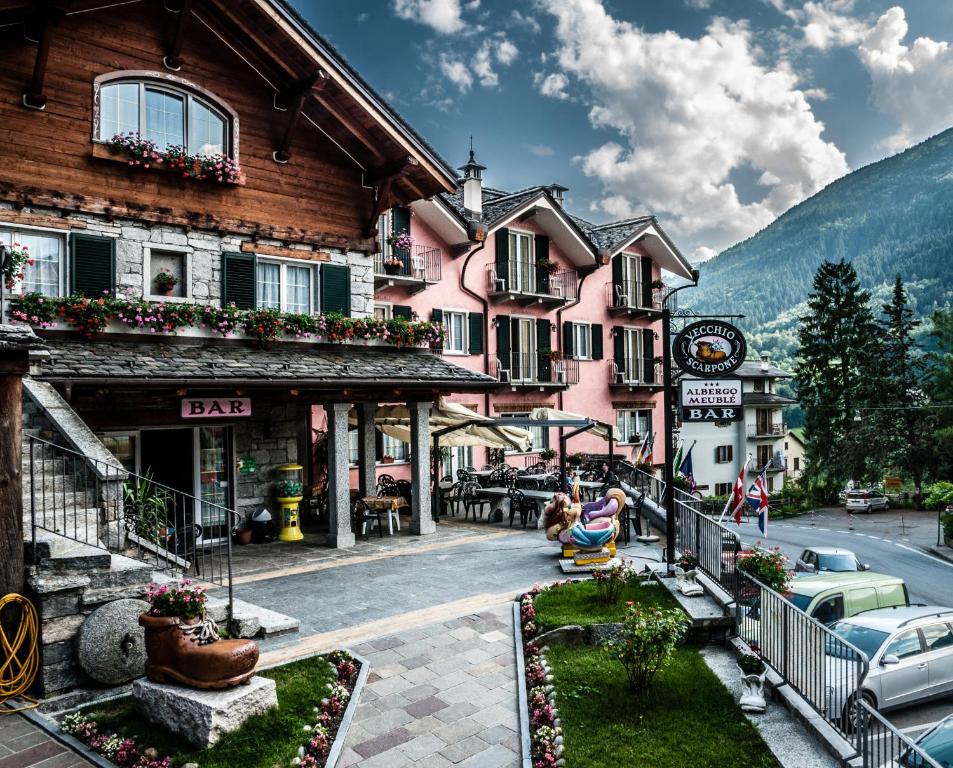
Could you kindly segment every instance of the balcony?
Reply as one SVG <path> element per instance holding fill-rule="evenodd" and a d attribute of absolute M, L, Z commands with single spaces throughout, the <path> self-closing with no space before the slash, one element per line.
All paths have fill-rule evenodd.
<path fill-rule="evenodd" d="M 757 423 L 757 424 L 747 424 L 747 434 L 748 438 L 760 439 L 777 438 L 784 436 L 787 428 L 784 423 Z"/>
<path fill-rule="evenodd" d="M 756 473 L 761 473 L 762 471 L 773 472 L 781 472 L 786 471 L 787 466 L 786 459 L 781 457 L 776 456 L 765 461 L 760 457 L 756 464 Z"/>
<path fill-rule="evenodd" d="M 554 358 L 549 354 L 536 352 L 530 353 L 513 352 L 502 358 L 497 358 L 497 377 L 500 382 L 507 383 L 514 388 L 562 389 L 579 382 L 578 359 Z"/>
<path fill-rule="evenodd" d="M 620 283 L 610 282 L 605 284 L 606 305 L 611 316 L 640 317 L 650 317 L 662 312 L 662 301 L 665 288 L 651 288 L 651 301 L 646 301 L 643 284 L 639 281 L 624 281 Z"/>
<path fill-rule="evenodd" d="M 640 389 L 652 391 L 660 390 L 664 387 L 663 368 L 661 362 L 657 362 L 652 358 L 642 358 L 636 357 L 610 361 L 607 368 L 608 374 L 608 383 L 611 388 L 634 390 Z"/>
<path fill-rule="evenodd" d="M 511 301 L 526 306 L 537 304 L 556 306 L 575 300 L 578 295 L 578 276 L 575 270 L 553 271 L 537 262 L 510 258 L 504 271 L 495 264 L 487 265 L 486 272 L 488 297 L 495 303 Z"/>
<path fill-rule="evenodd" d="M 439 281 L 441 277 L 442 250 L 437 248 L 417 244 L 411 249 L 396 249 L 375 254 L 374 261 L 374 278 L 375 290 L 387 287 L 404 287 L 409 294 L 416 293 Z"/>

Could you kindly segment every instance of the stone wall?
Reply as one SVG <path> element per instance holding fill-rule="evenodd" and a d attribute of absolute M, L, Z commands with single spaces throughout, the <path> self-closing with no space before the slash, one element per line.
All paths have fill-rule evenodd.
<path fill-rule="evenodd" d="M 151 276 L 144 275 L 144 265 L 152 249 L 174 251 L 189 254 L 191 299 L 199 303 L 218 303 L 221 299 L 221 253 L 238 252 L 248 237 L 197 229 L 148 223 L 130 219 L 108 219 L 102 216 L 79 213 L 63 215 L 57 210 L 26 207 L 17 211 L 10 203 L 0 203 L 0 229 L 15 227 L 20 223 L 66 237 L 70 231 L 116 237 L 116 294 L 138 298 L 152 294 Z M 330 263 L 350 266 L 352 287 L 351 314 L 357 317 L 373 316 L 374 295 L 373 255 L 360 252 L 348 252 L 328 248 L 323 251 L 330 255 Z M 311 252 L 311 246 L 298 243 L 260 239 L 257 244 Z M 64 261 L 68 265 L 68 243 L 64 242 Z"/>

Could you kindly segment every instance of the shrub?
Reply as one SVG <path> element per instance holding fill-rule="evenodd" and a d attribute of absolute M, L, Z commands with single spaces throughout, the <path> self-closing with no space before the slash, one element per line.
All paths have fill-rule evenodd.
<path fill-rule="evenodd" d="M 634 573 L 632 567 L 620 562 L 614 564 L 608 568 L 594 571 L 593 578 L 596 584 L 600 602 L 608 605 L 616 603 L 620 598 L 625 587 L 632 578 Z"/>
<path fill-rule="evenodd" d="M 786 591 L 791 577 L 785 566 L 787 559 L 781 552 L 779 548 L 768 550 L 760 549 L 739 553 L 737 565 L 739 570 L 751 576 L 772 589 L 781 593 Z"/>
<path fill-rule="evenodd" d="M 945 538 L 949 539 L 953 539 L 953 513 L 947 513 L 941 517 L 941 523 Z"/>
<path fill-rule="evenodd" d="M 643 608 L 629 601 L 622 625 L 619 639 L 609 641 L 604 647 L 624 666 L 631 691 L 638 693 L 645 692 L 650 686 L 655 676 L 671 658 L 687 631 L 690 622 L 687 616 L 679 609 Z"/>
<path fill-rule="evenodd" d="M 928 509 L 943 509 L 948 505 L 953 504 L 953 483 L 944 481 L 933 484 L 927 497 L 925 503 Z"/>

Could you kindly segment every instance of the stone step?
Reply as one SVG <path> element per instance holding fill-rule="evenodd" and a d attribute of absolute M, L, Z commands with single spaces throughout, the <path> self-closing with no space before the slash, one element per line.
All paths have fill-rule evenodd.
<path fill-rule="evenodd" d="M 25 559 L 30 563 L 36 565 L 39 571 L 62 573 L 75 571 L 87 576 L 94 570 L 108 570 L 111 564 L 111 553 L 102 548 L 70 539 L 52 532 L 37 530 L 36 561 L 34 564 L 34 546 L 32 541 L 25 542 Z"/>
<path fill-rule="evenodd" d="M 96 589 L 101 588 L 113 588 L 147 584 L 151 581 L 154 568 L 151 564 L 118 554 L 113 553 L 111 557 L 109 570 L 107 571 L 89 574 L 91 587 Z"/>
<path fill-rule="evenodd" d="M 84 609 L 94 608 L 100 605 L 120 599 L 145 599 L 150 579 L 148 582 L 129 585 L 94 588 L 88 588 L 82 594 L 81 602 Z"/>
<path fill-rule="evenodd" d="M 35 473 L 31 483 L 28 473 L 24 473 L 22 482 L 23 496 L 29 497 L 31 486 L 36 493 L 55 493 L 60 495 L 65 491 L 69 496 L 75 488 L 77 494 L 85 492 L 92 494 L 96 491 L 92 486 L 92 481 L 83 476 L 78 475 L 74 477 L 71 473 L 65 473 L 49 474 Z"/>
<path fill-rule="evenodd" d="M 34 478 L 53 475 L 72 474 L 74 468 L 72 462 L 68 469 L 65 458 L 42 458 L 39 454 L 35 454 L 32 464 Z M 22 457 L 21 465 L 22 475 L 26 483 L 30 477 L 30 468 L 31 464 L 29 454 L 25 453 Z M 77 465 L 75 468 L 77 474 L 81 474 L 81 467 Z"/>
<path fill-rule="evenodd" d="M 297 632 L 300 626 L 300 621 L 294 618 L 235 598 L 233 602 L 233 620 L 238 626 L 238 634 L 242 637 L 263 636 L 265 637 Z M 227 612 L 227 599 L 221 598 L 210 598 L 207 603 L 207 612 L 218 623 L 224 624 Z"/>

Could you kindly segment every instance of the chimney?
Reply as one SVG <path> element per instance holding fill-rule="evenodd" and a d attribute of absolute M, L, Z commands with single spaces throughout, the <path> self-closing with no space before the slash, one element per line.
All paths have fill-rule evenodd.
<path fill-rule="evenodd" d="M 558 184 L 552 184 L 546 188 L 549 193 L 556 203 L 561 207 L 563 206 L 564 193 L 569 189 Z"/>
<path fill-rule="evenodd" d="M 761 361 L 761 370 L 766 372 L 769 368 L 769 355 L 766 353 L 761 353 L 760 357 Z"/>
<path fill-rule="evenodd" d="M 471 139 L 471 147 L 468 162 L 457 170 L 464 171 L 463 190 L 464 206 L 470 218 L 477 220 L 482 219 L 482 172 L 487 169 L 476 161 Z"/>

